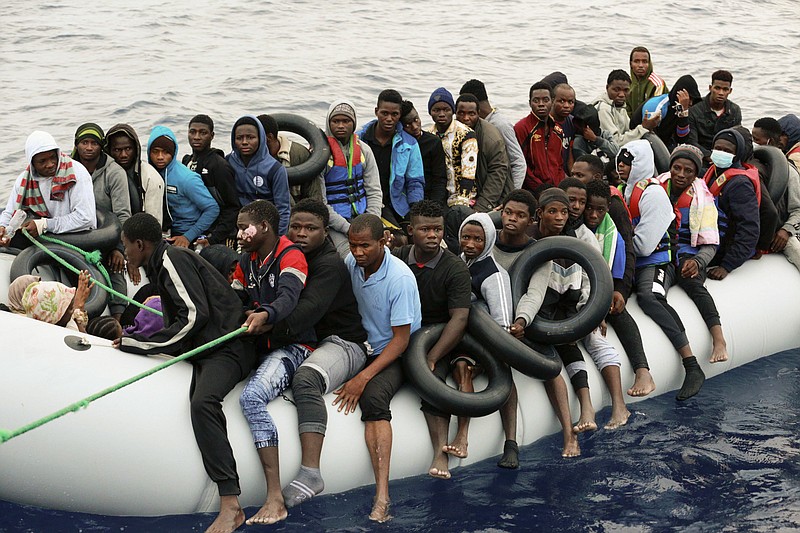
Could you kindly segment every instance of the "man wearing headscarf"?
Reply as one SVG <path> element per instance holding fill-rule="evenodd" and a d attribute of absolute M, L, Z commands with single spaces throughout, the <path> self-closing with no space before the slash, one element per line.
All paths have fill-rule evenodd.
<path fill-rule="evenodd" d="M 87 230 L 96 228 L 95 200 L 90 175 L 83 165 L 69 157 L 67 153 L 61 152 L 53 137 L 48 133 L 41 131 L 33 131 L 26 140 L 26 158 L 29 164 L 16 180 L 5 208 L 0 215 L 0 246 L 8 246 L 11 239 L 6 236 L 7 227 L 16 210 L 21 209 L 34 219 L 24 223 L 23 227 L 34 237 L 48 232 L 56 234 Z M 14 247 L 26 247 L 30 242 L 21 234 L 14 238 Z"/>

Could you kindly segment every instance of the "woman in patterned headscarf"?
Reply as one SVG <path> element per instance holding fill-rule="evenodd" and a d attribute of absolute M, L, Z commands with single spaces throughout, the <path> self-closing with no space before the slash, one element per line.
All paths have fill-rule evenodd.
<path fill-rule="evenodd" d="M 85 303 L 90 291 L 89 282 L 89 275 L 87 271 L 82 271 L 80 275 L 77 288 L 73 288 L 54 281 L 35 281 L 27 285 L 21 299 L 21 306 L 26 316 L 41 321 L 66 327 L 84 333 L 88 318 L 85 309 Z"/>

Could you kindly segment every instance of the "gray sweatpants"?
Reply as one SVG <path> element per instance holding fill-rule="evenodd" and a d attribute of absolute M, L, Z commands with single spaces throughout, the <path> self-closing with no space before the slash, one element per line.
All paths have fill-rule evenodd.
<path fill-rule="evenodd" d="M 327 410 L 323 399 L 323 395 L 335 390 L 358 373 L 364 366 L 366 359 L 365 345 L 344 340 L 337 336 L 333 335 L 325 338 L 299 368 L 294 376 L 291 386 L 298 414 L 299 434 L 310 432 L 325 434 L 327 423 Z"/>

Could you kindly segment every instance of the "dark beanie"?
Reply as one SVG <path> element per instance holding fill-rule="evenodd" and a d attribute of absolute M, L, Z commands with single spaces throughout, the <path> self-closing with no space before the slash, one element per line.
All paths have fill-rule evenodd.
<path fill-rule="evenodd" d="M 690 160 L 696 166 L 696 174 L 700 173 L 702 166 L 702 161 L 703 155 L 699 148 L 692 145 L 683 144 L 676 147 L 671 154 L 670 159 L 670 167 L 676 159 L 682 158 Z"/>
<path fill-rule="evenodd" d="M 568 84 L 568 79 L 566 75 L 559 71 L 556 71 L 551 73 L 544 77 L 541 81 L 549 85 L 553 90 L 557 85 L 564 84 Z"/>
<path fill-rule="evenodd" d="M 543 208 L 548 204 L 554 202 L 560 202 L 569 207 L 569 197 L 565 191 L 557 187 L 551 187 L 541 192 L 538 199 L 540 209 Z"/>
<path fill-rule="evenodd" d="M 150 149 L 151 151 L 156 148 L 162 149 L 168 152 L 174 156 L 176 149 L 175 143 L 168 137 L 163 135 L 156 138 L 150 145 Z"/>
<path fill-rule="evenodd" d="M 730 142 L 739 149 L 739 143 L 735 134 L 732 129 L 725 129 L 716 134 L 713 140 L 715 141 L 719 139 L 725 140 Z"/>
<path fill-rule="evenodd" d="M 447 103 L 455 113 L 455 102 L 451 93 L 447 89 L 443 87 L 439 87 L 432 93 L 429 99 L 428 104 L 428 112 L 430 113 L 432 108 L 436 103 L 443 102 Z"/>
<path fill-rule="evenodd" d="M 633 153 L 628 150 L 628 149 L 623 147 L 619 152 L 616 158 L 616 162 L 625 164 L 628 166 L 632 166 L 634 159 L 635 159 Z"/>
<path fill-rule="evenodd" d="M 204 124 L 208 126 L 210 131 L 214 133 L 214 123 L 212 119 L 208 115 L 204 114 L 198 114 L 192 118 L 189 122 L 189 124 L 196 123 Z"/>
<path fill-rule="evenodd" d="M 215 244 L 202 249 L 199 255 L 209 263 L 226 278 L 229 276 L 233 264 L 239 261 L 239 255 L 232 249 L 222 244 Z"/>
<path fill-rule="evenodd" d="M 95 139 L 99 144 L 104 145 L 105 135 L 101 127 L 95 123 L 85 123 L 77 128 L 75 135 L 75 146 L 84 139 L 89 138 Z"/>

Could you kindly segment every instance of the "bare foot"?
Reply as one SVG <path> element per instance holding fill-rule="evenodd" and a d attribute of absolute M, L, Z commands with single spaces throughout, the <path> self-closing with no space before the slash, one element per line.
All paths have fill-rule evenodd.
<path fill-rule="evenodd" d="M 454 442 L 450 444 L 443 446 L 442 451 L 447 454 L 454 456 L 458 458 L 466 458 L 468 455 L 467 449 L 469 445 L 465 442 Z"/>
<path fill-rule="evenodd" d="M 381 523 L 387 522 L 393 518 L 389 513 L 390 504 L 390 500 L 381 500 L 375 499 L 374 501 L 372 510 L 369 516 L 369 520 Z"/>
<path fill-rule="evenodd" d="M 589 431 L 593 431 L 597 430 L 597 425 L 593 417 L 590 419 L 585 419 L 581 417 L 578 422 L 574 425 L 572 429 L 573 433 L 581 433 Z"/>
<path fill-rule="evenodd" d="M 267 501 L 259 510 L 258 512 L 246 521 L 246 525 L 270 525 L 286 519 L 288 515 L 288 512 L 285 506 L 282 502 L 277 502 Z"/>
<path fill-rule="evenodd" d="M 656 385 L 648 368 L 640 368 L 635 371 L 635 380 L 633 385 L 627 392 L 628 395 L 632 397 L 644 397 L 655 391 Z"/>
<path fill-rule="evenodd" d="M 612 412 L 612 416 L 608 423 L 604 427 L 604 429 L 611 430 L 616 429 L 627 424 L 627 422 L 630 416 L 630 412 L 624 407 L 621 413 L 616 413 Z"/>
<path fill-rule="evenodd" d="M 431 477 L 433 477 L 447 480 L 451 478 L 451 473 L 446 469 L 440 469 L 433 467 L 431 467 L 428 472 Z"/>
<path fill-rule="evenodd" d="M 564 443 L 562 453 L 562 457 L 567 458 L 577 457 L 581 455 L 581 453 L 578 441 L 574 433 L 567 431 L 564 434 Z"/>
<path fill-rule="evenodd" d="M 244 523 L 245 519 L 244 511 L 238 506 L 225 506 L 221 508 L 220 512 L 214 522 L 210 525 L 206 531 L 206 533 L 231 533 L 240 527 Z"/>
<path fill-rule="evenodd" d="M 728 355 L 726 343 L 724 342 L 714 343 L 710 360 L 711 363 L 723 362 L 728 360 Z"/>

